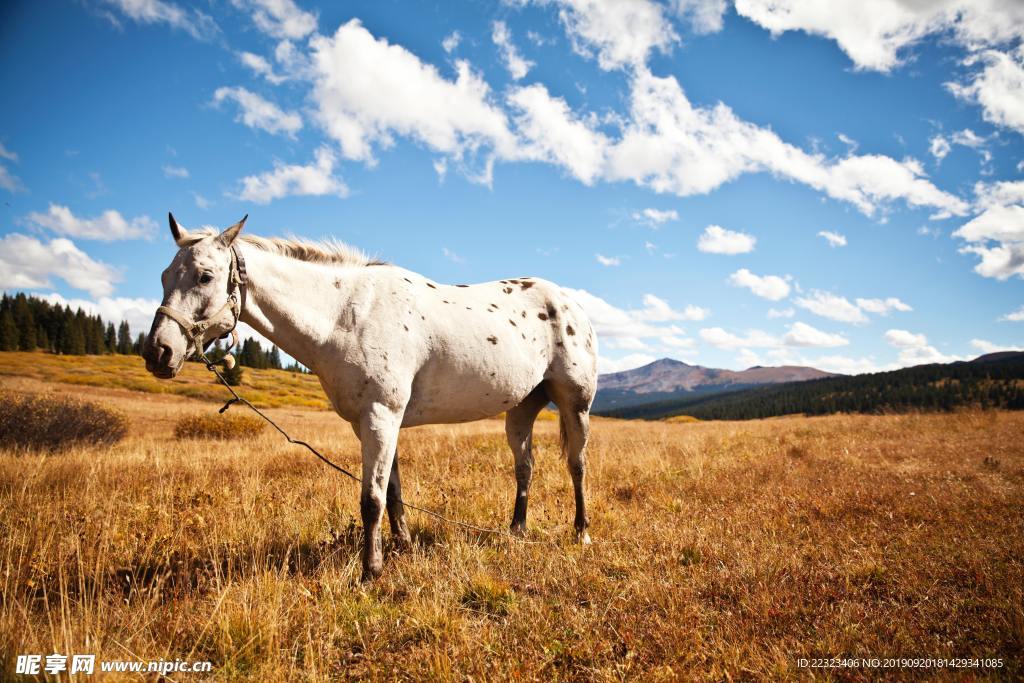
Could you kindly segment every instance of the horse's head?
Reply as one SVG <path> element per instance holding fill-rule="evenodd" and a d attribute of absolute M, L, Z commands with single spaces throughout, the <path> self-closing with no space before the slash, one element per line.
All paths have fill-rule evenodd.
<path fill-rule="evenodd" d="M 162 379 L 172 378 L 178 373 L 187 358 L 210 341 L 231 331 L 237 322 L 241 306 L 236 255 L 232 246 L 244 224 L 245 218 L 218 234 L 214 229 L 189 234 L 169 213 L 170 230 L 179 249 L 170 264 L 162 273 L 163 301 L 155 316 L 143 353 L 147 370 Z"/>

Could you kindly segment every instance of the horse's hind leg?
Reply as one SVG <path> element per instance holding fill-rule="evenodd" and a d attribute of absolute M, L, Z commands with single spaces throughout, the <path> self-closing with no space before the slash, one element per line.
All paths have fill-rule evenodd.
<path fill-rule="evenodd" d="M 560 416 L 561 438 L 567 458 L 567 464 L 574 485 L 575 505 L 575 514 L 574 525 L 577 543 L 587 544 L 591 542 L 587 529 L 590 523 L 586 513 L 585 491 L 586 477 L 586 464 L 585 449 L 589 434 L 589 409 L 565 411 L 560 408 Z"/>
<path fill-rule="evenodd" d="M 386 506 L 388 514 L 392 537 L 400 549 L 405 549 L 411 546 L 411 537 L 406 523 L 402 498 L 398 459 L 398 453 L 396 449 L 392 465 L 391 472 L 389 477 L 386 496 Z"/>
<path fill-rule="evenodd" d="M 511 529 L 515 534 L 525 534 L 528 497 L 533 468 L 532 437 L 534 423 L 538 414 L 549 401 L 547 394 L 542 385 L 538 385 L 523 401 L 506 413 L 506 435 L 515 460 L 516 494 Z"/>
<path fill-rule="evenodd" d="M 584 544 L 591 543 L 587 529 L 589 522 L 586 512 L 585 490 L 586 486 L 586 463 L 585 450 L 589 435 L 589 411 L 593 392 L 583 385 L 571 381 L 549 382 L 549 391 L 559 411 L 561 441 L 574 487 L 575 501 L 575 515 L 574 524 L 577 541 Z"/>

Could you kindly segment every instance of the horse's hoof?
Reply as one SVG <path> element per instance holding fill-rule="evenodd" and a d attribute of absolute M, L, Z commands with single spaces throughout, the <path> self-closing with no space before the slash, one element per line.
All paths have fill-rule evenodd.
<path fill-rule="evenodd" d="M 586 531 L 576 533 L 576 543 L 583 545 L 590 545 L 592 542 L 588 532 Z"/>
<path fill-rule="evenodd" d="M 364 567 L 361 577 L 361 582 L 365 583 L 373 581 L 379 577 L 383 572 L 383 563 L 377 563 L 379 564 Z"/>
<path fill-rule="evenodd" d="M 527 534 L 526 526 L 525 523 L 513 523 L 510 527 L 510 534 L 515 537 L 520 538 L 525 538 Z"/>

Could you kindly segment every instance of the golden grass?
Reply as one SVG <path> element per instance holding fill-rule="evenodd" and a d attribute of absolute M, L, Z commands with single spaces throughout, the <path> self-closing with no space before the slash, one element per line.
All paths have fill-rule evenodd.
<path fill-rule="evenodd" d="M 207 413 L 182 416 L 175 424 L 174 434 L 177 439 L 213 439 L 230 440 L 251 439 L 256 437 L 265 428 L 267 423 L 259 416 L 236 412 L 230 413 Z"/>
<path fill-rule="evenodd" d="M 229 396 L 223 386 L 216 382 L 215 377 L 199 363 L 186 363 L 180 374 L 172 380 L 159 380 L 146 371 L 143 359 L 137 356 L 123 355 L 88 356 L 63 356 L 39 352 L 0 352 L 0 377 L 25 377 L 52 383 L 90 386 L 158 394 L 168 394 L 203 400 L 224 402 Z M 290 406 L 327 410 L 330 406 L 315 376 L 278 370 L 258 370 L 246 367 L 243 371 L 243 378 L 240 390 L 258 407 L 275 407 Z"/>
<path fill-rule="evenodd" d="M 572 496 L 553 421 L 538 423 L 528 544 L 471 534 L 410 512 L 415 546 L 410 553 L 387 556 L 384 577 L 370 585 L 359 584 L 358 496 L 355 487 L 270 431 L 223 449 L 172 438 L 173 420 L 153 421 L 159 411 L 196 412 L 196 403 L 124 401 L 135 424 L 127 440 L 111 447 L 74 449 L 60 459 L 0 453 L 0 660 L 9 669 L 16 653 L 94 652 L 101 658 L 210 659 L 215 680 L 683 680 L 805 678 L 798 656 L 1003 657 L 1003 670 L 965 673 L 1020 679 L 1024 646 L 1024 414 L 999 412 L 938 415 L 790 418 L 756 422 L 642 423 L 595 419 L 590 457 L 591 547 L 571 544 Z M 481 525 L 505 527 L 511 512 L 514 489 L 511 461 L 500 422 L 418 428 L 404 432 L 400 450 L 406 499 Z M 296 435 L 322 446 L 345 467 L 358 468 L 357 443 L 348 426 L 329 413 L 278 409 L 269 411 Z M 814 672 L 818 676 L 876 678 L 878 671 Z M 903 677 L 937 673 L 902 671 Z"/>

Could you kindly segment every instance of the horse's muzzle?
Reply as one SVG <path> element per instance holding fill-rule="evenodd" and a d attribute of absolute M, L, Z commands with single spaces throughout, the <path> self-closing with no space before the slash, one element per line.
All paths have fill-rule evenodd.
<path fill-rule="evenodd" d="M 173 363 L 175 354 L 172 348 L 168 344 L 155 343 L 151 343 L 146 345 L 143 351 L 143 357 L 145 360 L 147 370 L 159 379 L 169 379 L 174 377 L 179 371 L 181 366 L 181 362 Z"/>

